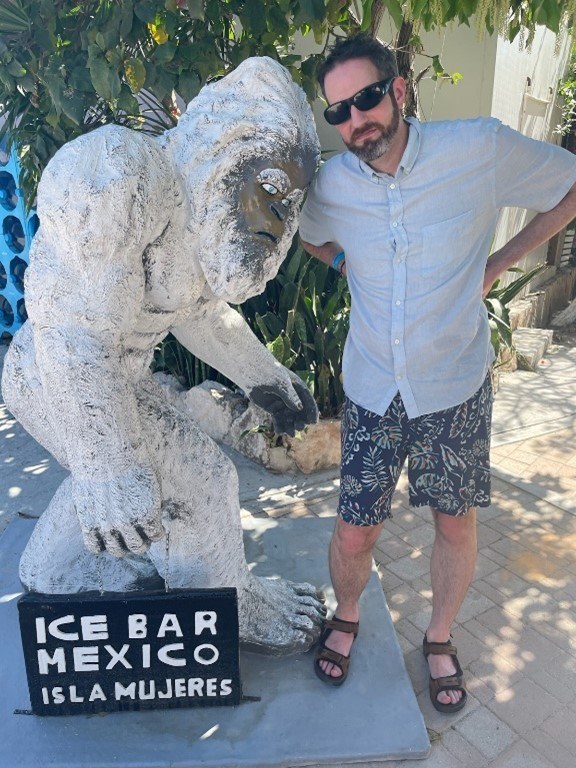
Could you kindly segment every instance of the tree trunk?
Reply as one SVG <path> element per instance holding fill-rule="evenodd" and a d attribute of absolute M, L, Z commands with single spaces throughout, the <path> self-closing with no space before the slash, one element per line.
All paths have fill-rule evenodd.
<path fill-rule="evenodd" d="M 415 54 L 414 48 L 411 44 L 414 28 L 413 22 L 404 19 L 397 36 L 395 45 L 398 64 L 399 74 L 405 79 L 407 86 L 404 113 L 405 117 L 417 117 L 419 109 L 417 94 L 414 84 L 414 74 L 413 69 Z"/>

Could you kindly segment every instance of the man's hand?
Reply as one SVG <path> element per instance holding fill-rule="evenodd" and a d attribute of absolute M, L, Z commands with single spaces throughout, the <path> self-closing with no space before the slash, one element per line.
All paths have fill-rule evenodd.
<path fill-rule="evenodd" d="M 318 419 L 318 410 L 314 399 L 306 386 L 298 376 L 289 373 L 291 382 L 286 385 L 282 382 L 258 385 L 253 388 L 249 394 L 250 399 L 258 406 L 272 415 L 274 429 L 277 434 L 286 434 L 293 437 L 296 431 L 303 429 L 306 425 L 316 423 Z"/>
<path fill-rule="evenodd" d="M 151 542 L 161 538 L 164 532 L 161 520 L 161 507 L 159 486 L 155 475 L 149 468 L 135 467 L 124 474 L 109 481 L 100 482 L 73 478 L 73 496 L 86 548 L 94 554 L 107 551 L 118 558 L 130 553 L 141 554 L 147 550 Z"/>

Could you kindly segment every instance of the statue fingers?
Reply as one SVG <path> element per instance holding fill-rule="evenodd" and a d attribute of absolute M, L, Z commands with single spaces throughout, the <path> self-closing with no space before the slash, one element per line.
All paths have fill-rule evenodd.
<path fill-rule="evenodd" d="M 104 541 L 106 551 L 118 558 L 122 558 L 130 551 L 122 534 L 117 530 L 113 529 L 108 531 L 102 531 L 101 534 Z"/>
<path fill-rule="evenodd" d="M 81 526 L 81 529 L 85 548 L 91 553 L 96 555 L 102 553 L 106 548 L 104 540 L 99 530 L 95 527 Z"/>

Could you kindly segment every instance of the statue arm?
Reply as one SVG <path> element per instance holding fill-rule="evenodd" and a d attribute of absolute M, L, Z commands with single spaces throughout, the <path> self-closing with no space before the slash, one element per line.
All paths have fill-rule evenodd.
<path fill-rule="evenodd" d="M 299 377 L 277 361 L 272 354 L 256 337 L 240 314 L 222 300 L 211 299 L 202 305 L 201 311 L 179 326 L 172 329 L 173 335 L 194 355 L 216 369 L 240 386 L 253 401 L 272 415 L 276 432 L 294 435 L 295 431 L 303 428 L 306 424 L 315 423 L 318 418 L 317 407 L 308 389 Z"/>
<path fill-rule="evenodd" d="M 31 262 L 26 279 L 27 299 L 43 393 L 52 428 L 57 435 L 72 476 L 74 501 L 87 548 L 95 552 L 105 549 L 118 556 L 130 551 L 141 552 L 162 535 L 159 484 L 150 463 L 140 425 L 135 388 L 137 376 L 127 362 L 127 341 L 144 301 L 145 276 L 141 253 L 155 233 L 146 231 L 144 211 L 136 193 L 134 180 L 116 166 L 108 184 L 99 184 L 98 172 L 92 177 L 88 188 L 74 156 L 64 152 L 47 170 L 39 194 L 40 229 L 32 245 Z M 97 147 L 100 175 L 108 170 L 106 147 Z"/>

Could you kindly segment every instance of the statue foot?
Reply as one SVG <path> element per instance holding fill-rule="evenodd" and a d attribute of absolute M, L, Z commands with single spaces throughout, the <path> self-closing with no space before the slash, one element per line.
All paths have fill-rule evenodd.
<path fill-rule="evenodd" d="M 304 652 L 312 646 L 319 636 L 321 623 L 325 616 L 326 612 L 322 597 L 313 585 L 306 583 L 297 584 L 286 580 L 253 577 L 248 587 L 238 589 L 238 605 L 240 628 L 240 642 L 246 650 L 278 656 Z"/>

